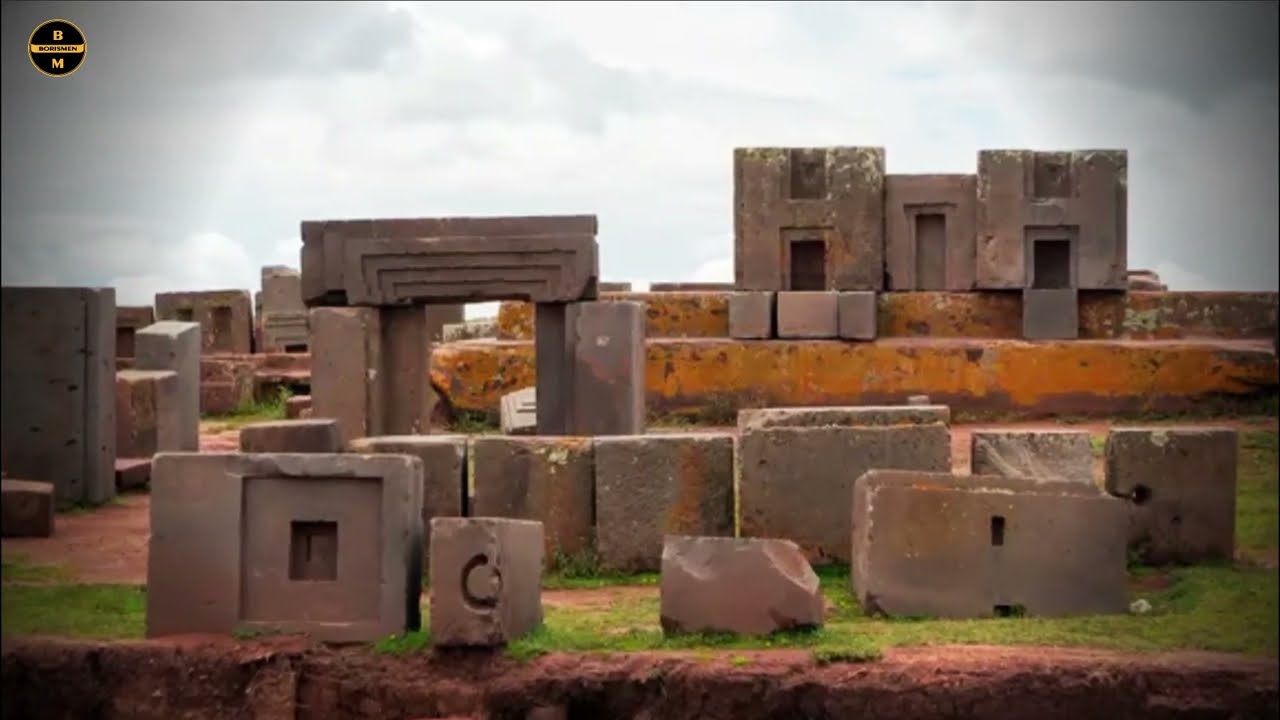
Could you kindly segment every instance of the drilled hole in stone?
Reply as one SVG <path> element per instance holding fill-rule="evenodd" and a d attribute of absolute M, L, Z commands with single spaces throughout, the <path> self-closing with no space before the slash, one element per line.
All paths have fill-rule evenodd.
<path fill-rule="evenodd" d="M 1150 500 L 1152 493 L 1151 488 L 1140 484 L 1135 486 L 1131 494 L 1130 498 L 1133 503 L 1137 505 L 1142 505 Z"/>
<path fill-rule="evenodd" d="M 330 521 L 292 521 L 291 529 L 289 579 L 296 581 L 332 581 L 337 579 L 337 558 L 338 544 L 337 523 Z"/>
<path fill-rule="evenodd" d="M 1004 545 L 1005 533 L 1005 518 L 1002 516 L 992 516 L 990 519 L 990 525 L 991 545 L 994 547 L 999 547 Z"/>

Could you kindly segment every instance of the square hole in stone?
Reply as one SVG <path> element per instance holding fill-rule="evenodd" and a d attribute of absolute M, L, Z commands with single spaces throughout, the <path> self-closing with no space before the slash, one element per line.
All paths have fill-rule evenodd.
<path fill-rule="evenodd" d="M 183 322 L 194 322 L 194 312 L 192 308 L 180 308 L 176 310 L 177 320 Z"/>
<path fill-rule="evenodd" d="M 337 523 L 329 521 L 294 521 L 291 523 L 289 577 L 292 581 L 332 581 L 337 579 L 337 557 L 338 545 Z"/>
<path fill-rule="evenodd" d="M 226 338 L 230 336 L 232 324 L 232 311 L 230 307 L 224 306 L 219 306 L 212 309 L 213 323 L 213 330 L 215 337 Z"/>
<path fill-rule="evenodd" d="M 796 240 L 789 243 L 790 256 L 789 291 L 821 291 L 826 289 L 825 262 L 825 243 L 817 238 L 810 240 Z"/>
<path fill-rule="evenodd" d="M 1032 246 L 1033 254 L 1033 287 L 1037 289 L 1066 289 L 1071 287 L 1071 242 L 1066 239 L 1035 240 Z"/>

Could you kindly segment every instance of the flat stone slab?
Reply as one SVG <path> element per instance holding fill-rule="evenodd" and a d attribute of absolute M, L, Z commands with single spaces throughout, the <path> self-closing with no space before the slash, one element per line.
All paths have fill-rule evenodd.
<path fill-rule="evenodd" d="M 1037 480 L 1075 482 L 1094 485 L 1093 469 L 1094 459 L 1091 435 L 1088 431 L 974 431 L 971 435 L 971 462 L 973 475 L 1028 478 Z"/>
<path fill-rule="evenodd" d="M 285 407 L 286 419 L 299 419 L 305 417 L 304 413 L 310 411 L 312 405 L 312 401 L 310 395 L 290 396 L 285 403 Z"/>
<path fill-rule="evenodd" d="M 661 567 L 664 535 L 733 536 L 734 530 L 734 436 L 730 434 L 665 434 L 607 437 L 595 439 L 596 527 L 598 556 L 603 569 L 626 572 L 656 571 Z"/>
<path fill-rule="evenodd" d="M 1106 489 L 1129 500 L 1130 514 L 1129 546 L 1143 561 L 1152 564 L 1228 561 L 1234 558 L 1238 459 L 1238 433 L 1230 428 L 1116 428 L 1109 432 L 1106 449 Z"/>
<path fill-rule="evenodd" d="M 339 453 L 343 451 L 342 435 L 338 421 L 334 419 L 317 418 L 313 419 L 298 419 L 252 423 L 242 427 L 239 436 L 241 453 Z"/>
<path fill-rule="evenodd" d="M 159 451 L 182 451 L 182 423 L 178 375 L 172 371 L 140 370 L 121 370 L 116 373 L 115 392 L 116 439 L 117 458 L 149 458 Z"/>
<path fill-rule="evenodd" d="M 5 478 L 0 481 L 0 526 L 4 537 L 50 537 L 54 530 L 55 506 L 55 491 L 52 483 Z"/>
<path fill-rule="evenodd" d="M 466 646 L 501 646 L 534 630 L 542 622 L 541 587 L 543 551 L 542 523 L 502 518 L 473 517 L 469 518 L 436 518 L 431 521 L 431 565 L 435 570 L 435 579 L 430 586 L 430 630 L 432 645 L 439 647 Z"/>
<path fill-rule="evenodd" d="M 1028 479 L 877 470 L 861 475 L 854 486 L 851 584 L 865 612 L 900 617 L 972 618 L 1024 614 L 1047 617 L 1124 613 L 1128 608 L 1128 582 L 1125 538 L 1127 523 L 1125 504 L 1091 486 L 1076 482 L 1041 482 Z"/>
<path fill-rule="evenodd" d="M 787 540 L 676 536 L 667 536 L 663 547 L 660 584 L 661 624 L 666 634 L 727 632 L 748 635 L 761 635 L 780 631 L 822 626 L 824 605 L 818 578 L 797 545 Z"/>

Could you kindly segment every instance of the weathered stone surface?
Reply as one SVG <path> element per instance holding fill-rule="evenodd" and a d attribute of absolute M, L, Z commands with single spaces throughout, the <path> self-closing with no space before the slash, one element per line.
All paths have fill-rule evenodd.
<path fill-rule="evenodd" d="M 838 292 L 779 292 L 776 296 L 776 330 L 778 338 L 789 339 L 830 339 L 838 336 Z"/>
<path fill-rule="evenodd" d="M 419 458 L 423 462 L 424 474 L 422 501 L 422 521 L 424 527 L 429 527 L 433 518 L 466 516 L 468 500 L 466 476 L 467 470 L 467 437 L 463 435 L 433 435 L 429 436 L 388 436 L 353 439 L 348 446 L 351 452 L 361 454 L 388 454 L 409 455 Z M 423 561 L 430 558 L 430 533 L 424 533 Z"/>
<path fill-rule="evenodd" d="M 459 218 L 432 218 L 401 220 L 304 221 L 301 226 L 303 299 L 310 305 L 392 305 L 410 302 L 461 303 L 519 299 L 535 302 L 568 302 L 595 298 L 598 292 L 597 221 L 594 215 L 570 216 Z"/>
<path fill-rule="evenodd" d="M 1138 291 L 1168 292 L 1168 286 L 1162 283 L 1159 276 L 1156 272 L 1149 270 L 1127 270 L 1128 290 Z"/>
<path fill-rule="evenodd" d="M 262 352 L 275 352 L 298 353 L 308 352 L 309 347 L 309 323 L 307 310 L 301 311 L 267 311 L 263 313 L 261 322 L 262 332 Z"/>
<path fill-rule="evenodd" d="M 662 554 L 660 585 L 661 603 L 661 624 L 666 634 L 724 632 L 753 635 L 822 626 L 823 602 L 818 578 L 795 543 L 788 540 L 674 536 L 665 538 Z"/>
<path fill-rule="evenodd" d="M 4 537 L 50 537 L 54 530 L 55 506 L 55 489 L 53 483 L 12 479 L 0 479 L 0 526 Z"/>
<path fill-rule="evenodd" d="M 597 436 L 642 434 L 645 429 L 645 343 L 643 307 L 638 302 L 586 302 L 570 305 L 570 311 L 573 370 L 567 434 Z"/>
<path fill-rule="evenodd" d="M 116 310 L 116 333 L 115 358 L 134 358 L 134 337 L 137 330 L 152 324 L 155 320 L 154 308 L 150 306 L 118 306 Z"/>
<path fill-rule="evenodd" d="M 0 466 L 13 476 L 53 482 L 59 503 L 102 503 L 114 497 L 115 425 L 115 291 L 109 288 L 49 288 L 4 286 L 0 293 L 4 337 L 0 347 L 0 390 L 3 412 Z"/>
<path fill-rule="evenodd" d="M 292 419 L 288 420 L 258 422 L 245 425 L 240 429 L 239 436 L 240 452 L 247 453 L 341 453 L 344 446 L 338 421 L 331 419 Z"/>
<path fill-rule="evenodd" d="M 486 318 L 487 319 L 470 320 L 460 323 L 452 323 L 444 325 L 442 329 L 442 342 L 450 342 L 477 339 L 488 339 L 497 337 L 498 332 L 496 319 Z"/>
<path fill-rule="evenodd" d="M 762 291 L 755 292 L 734 292 L 729 295 L 728 308 L 729 323 L 728 328 L 729 336 L 736 339 L 771 339 L 774 335 L 775 293 Z"/>
<path fill-rule="evenodd" d="M 902 407 L 869 409 L 843 408 L 792 412 L 789 417 L 772 410 L 740 412 L 740 535 L 744 537 L 783 537 L 797 542 L 812 563 L 849 562 L 850 511 L 853 481 L 865 471 L 878 468 L 945 472 L 951 469 L 949 426 L 938 419 L 947 408 Z"/>
<path fill-rule="evenodd" d="M 177 372 L 169 371 L 124 370 L 116 372 L 115 397 L 116 435 L 117 458 L 149 458 L 157 452 L 182 450 L 182 423 Z"/>
<path fill-rule="evenodd" d="M 533 435 L 537 430 L 536 387 L 529 387 L 504 395 L 501 400 L 500 409 L 500 428 L 505 435 Z"/>
<path fill-rule="evenodd" d="M 1070 482 L 1094 485 L 1093 469 L 1094 459 L 1091 437 L 1089 431 L 973 431 L 971 435 L 971 461 L 972 475 L 1027 478 L 1041 481 Z"/>
<path fill-rule="evenodd" d="M 301 285 L 301 274 L 298 270 L 285 266 L 263 266 L 261 270 L 262 311 L 266 313 L 285 312 L 305 312 L 307 308 L 302 300 Z"/>
<path fill-rule="evenodd" d="M 1029 340 L 1052 340 L 1075 339 L 1079 337 L 1079 302 L 1078 291 L 1071 289 L 1027 289 L 1022 291 L 1023 337 Z"/>
<path fill-rule="evenodd" d="M 554 561 L 558 556 L 575 557 L 594 548 L 594 455 L 592 438 L 582 437 L 518 437 L 485 436 L 473 438 L 471 447 L 474 500 L 469 513 L 477 517 L 502 517 L 541 521 L 544 527 L 547 558 Z"/>
<path fill-rule="evenodd" d="M 285 411 L 286 419 L 298 419 L 303 417 L 304 412 L 309 411 L 312 405 L 311 397 L 307 395 L 288 397 L 285 402 Z"/>
<path fill-rule="evenodd" d="M 736 148 L 734 154 L 735 250 L 735 287 L 739 290 L 796 291 L 847 290 L 882 290 L 884 275 L 884 149 L 876 147 L 835 147 L 827 148 Z"/>
<path fill-rule="evenodd" d="M 1028 479 L 874 470 L 858 478 L 854 488 L 851 583 L 864 610 L 877 615 L 972 618 L 1024 613 L 1045 617 L 1121 613 L 1128 609 L 1125 505 L 1090 485 L 1072 482 L 1040 482 Z"/>
<path fill-rule="evenodd" d="M 906 404 L 909 406 L 927 406 L 932 404 L 932 403 L 928 395 L 912 395 L 907 398 Z"/>
<path fill-rule="evenodd" d="M 236 361 L 236 358 L 248 356 L 206 356 L 200 359 L 200 381 L 199 385 L 201 414 L 207 416 L 225 415 L 235 413 L 255 401 L 255 373 L 251 363 Z"/>
<path fill-rule="evenodd" d="M 595 490 L 597 549 L 602 568 L 626 572 L 657 571 L 661 566 L 664 535 L 730 536 L 734 535 L 734 435 L 717 433 L 673 434 L 596 438 L 595 443 Z"/>
<path fill-rule="evenodd" d="M 869 291 L 839 292 L 837 304 L 838 338 L 854 340 L 873 340 L 877 337 L 878 309 L 876 293 Z"/>
<path fill-rule="evenodd" d="M 115 479 L 117 491 L 139 490 L 145 488 L 149 485 L 151 473 L 152 460 L 150 456 L 143 458 L 117 458 L 115 465 Z"/>
<path fill-rule="evenodd" d="M 1039 152 L 1027 150 L 981 150 L 978 156 L 975 287 L 986 289 L 1040 288 L 1127 289 L 1127 152 L 1123 150 L 1085 150 L 1066 152 Z"/>
<path fill-rule="evenodd" d="M 1149 564 L 1189 563 L 1230 560 L 1234 558 L 1238 448 L 1238 433 L 1230 428 L 1116 428 L 1109 432 L 1106 449 L 1106 487 L 1109 492 L 1129 499 L 1130 512 L 1129 549 Z"/>
<path fill-rule="evenodd" d="M 150 511 L 150 538 L 147 574 L 146 633 L 148 637 L 238 631 L 304 633 L 321 642 L 368 642 L 420 627 L 422 461 L 400 455 L 248 454 L 161 453 L 154 458 Z M 199 561 L 200 572 L 191 572 L 193 558 Z"/>
<path fill-rule="evenodd" d="M 740 431 L 774 428 L 786 428 L 888 426 L 939 424 L 949 424 L 951 419 L 949 407 L 941 405 L 866 406 L 826 407 L 778 407 L 740 410 L 738 414 L 738 426 Z"/>
<path fill-rule="evenodd" d="M 600 281 L 598 285 L 599 292 L 620 293 L 628 293 L 632 292 L 632 282 L 614 282 Z"/>
<path fill-rule="evenodd" d="M 212 290 L 214 291 L 157 293 L 155 297 L 156 317 L 162 321 L 198 322 L 201 327 L 202 354 L 231 354 L 252 352 L 252 299 L 248 290 Z"/>
<path fill-rule="evenodd" d="M 500 646 L 527 634 L 542 623 L 541 590 L 544 539 L 542 523 L 502 518 L 475 517 L 471 518 L 436 518 L 431 521 L 431 565 L 435 570 L 435 579 L 430 586 L 430 630 L 432 644 L 438 647 L 465 646 Z"/>
<path fill-rule="evenodd" d="M 887 289 L 891 291 L 966 291 L 972 289 L 974 281 L 976 175 L 899 175 L 889 174 L 885 180 Z"/>
<path fill-rule="evenodd" d="M 177 405 L 178 425 L 176 450 L 195 451 L 199 449 L 199 426 L 201 411 L 201 327 L 198 323 L 169 321 L 161 321 L 138 331 L 135 337 L 136 349 L 135 368 L 139 370 L 172 371 L 177 375 Z"/>

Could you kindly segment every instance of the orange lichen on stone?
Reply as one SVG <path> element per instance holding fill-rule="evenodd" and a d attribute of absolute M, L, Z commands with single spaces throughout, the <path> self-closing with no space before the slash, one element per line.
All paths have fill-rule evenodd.
<path fill-rule="evenodd" d="M 728 294 L 721 292 L 665 292 L 661 293 L 601 293 L 601 301 L 636 301 L 646 305 L 646 334 L 648 338 L 670 337 L 674 338 L 693 337 L 728 337 Z M 500 303 L 497 322 L 498 338 L 505 340 L 527 340 L 532 338 L 534 333 L 533 306 L 529 303 L 509 301 Z"/>
<path fill-rule="evenodd" d="M 1249 398 L 1276 392 L 1278 382 L 1277 361 L 1269 343 L 1214 341 L 1187 342 L 1089 341 L 1029 342 L 1006 340 L 892 339 L 868 343 L 825 341 L 742 342 L 724 339 L 660 339 L 647 342 L 646 400 L 649 411 L 701 413 L 719 407 L 811 406 L 897 403 L 919 393 L 959 411 L 1092 414 L 1101 413 L 1184 410 L 1215 397 Z M 448 344 L 435 347 L 430 365 L 433 385 L 458 409 L 493 412 L 502 394 L 534 383 L 532 343 L 500 342 L 480 344 Z"/>

